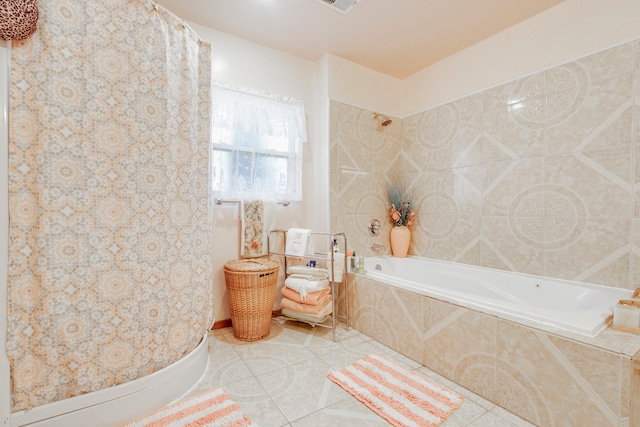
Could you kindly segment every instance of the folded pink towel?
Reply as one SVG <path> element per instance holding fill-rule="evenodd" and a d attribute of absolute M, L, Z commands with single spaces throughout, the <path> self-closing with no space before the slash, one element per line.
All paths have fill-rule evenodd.
<path fill-rule="evenodd" d="M 319 301 L 318 305 L 309 305 L 294 301 L 286 297 L 282 299 L 282 307 L 291 310 L 302 313 L 316 315 L 320 313 L 332 300 L 331 294 L 327 294 Z"/>
<path fill-rule="evenodd" d="M 326 286 L 319 291 L 313 292 L 308 293 L 305 298 L 298 292 L 290 288 L 285 286 L 281 291 L 282 296 L 296 302 L 299 302 L 310 305 L 318 305 L 319 302 L 325 295 L 330 294 L 331 290 L 330 286 Z"/>

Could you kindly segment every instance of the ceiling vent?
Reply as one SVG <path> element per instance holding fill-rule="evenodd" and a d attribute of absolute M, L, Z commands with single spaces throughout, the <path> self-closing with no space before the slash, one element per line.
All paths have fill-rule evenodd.
<path fill-rule="evenodd" d="M 357 4 L 362 0 L 316 0 L 330 7 L 335 10 L 339 11 L 346 14 L 348 12 Z"/>

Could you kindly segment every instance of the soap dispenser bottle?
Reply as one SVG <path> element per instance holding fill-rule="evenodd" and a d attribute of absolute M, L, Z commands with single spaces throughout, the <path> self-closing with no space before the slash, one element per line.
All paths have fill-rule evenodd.
<path fill-rule="evenodd" d="M 358 269 L 358 258 L 355 251 L 353 251 L 350 258 L 349 265 L 349 271 L 354 274 L 357 273 Z"/>

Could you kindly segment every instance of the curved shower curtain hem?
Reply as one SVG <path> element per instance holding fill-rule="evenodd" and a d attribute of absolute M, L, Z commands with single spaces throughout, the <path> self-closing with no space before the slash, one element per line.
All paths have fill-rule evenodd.
<path fill-rule="evenodd" d="M 24 426 L 71 427 L 85 427 L 90 420 L 92 427 L 106 427 L 118 425 L 146 414 L 180 398 L 190 390 L 199 380 L 206 370 L 208 358 L 208 348 L 206 332 L 199 345 L 183 358 L 160 370 L 141 378 L 105 389 L 44 405 L 25 411 L 12 413 L 9 426 L 16 427 Z"/>

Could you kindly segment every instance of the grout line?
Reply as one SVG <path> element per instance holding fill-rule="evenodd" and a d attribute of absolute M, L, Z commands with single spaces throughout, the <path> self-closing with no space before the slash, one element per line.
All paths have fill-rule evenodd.
<path fill-rule="evenodd" d="M 534 330 L 534 334 L 542 345 L 571 378 L 574 383 L 591 402 L 600 410 L 600 414 L 608 420 L 612 425 L 616 425 L 619 421 L 615 413 L 591 385 L 589 381 L 583 377 L 579 371 L 557 346 L 552 342 L 546 334 Z"/>

